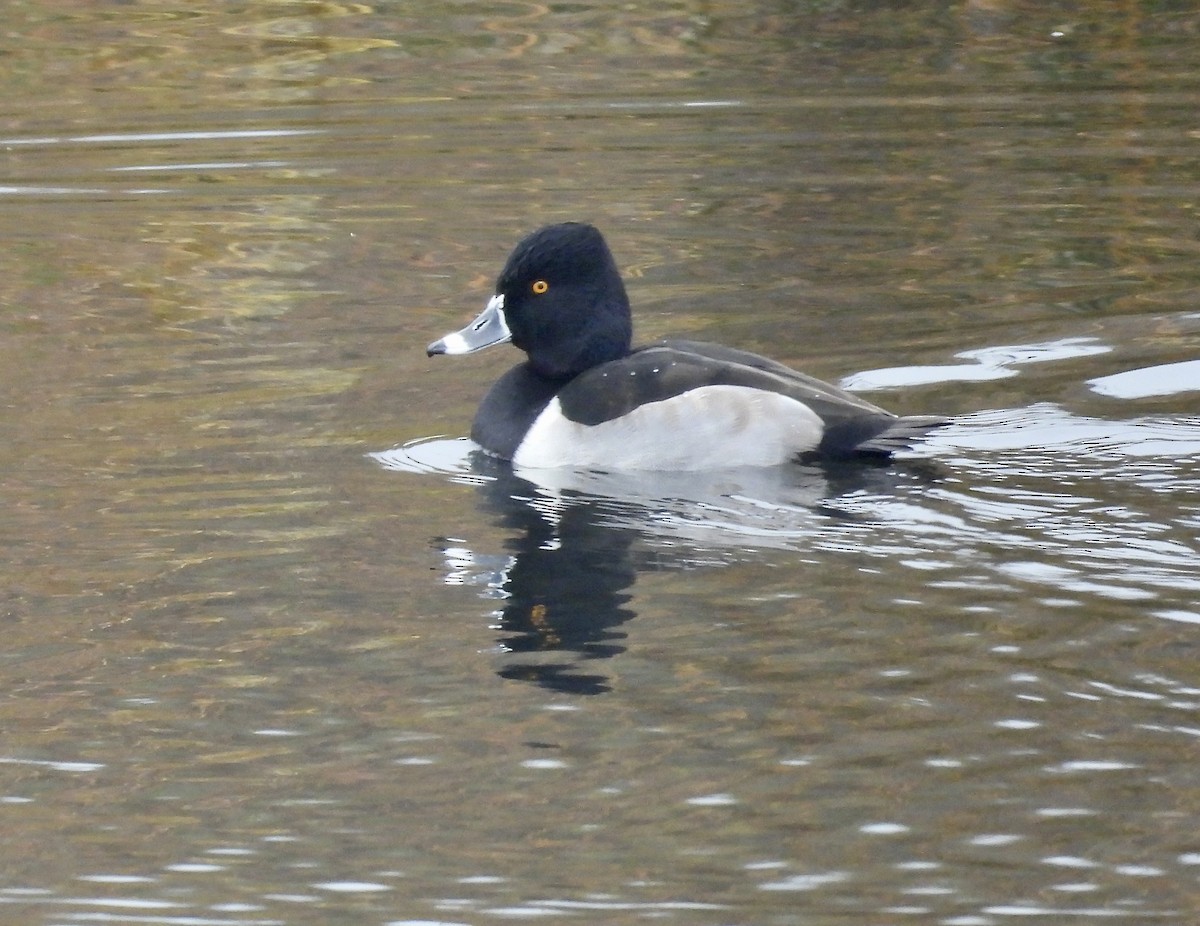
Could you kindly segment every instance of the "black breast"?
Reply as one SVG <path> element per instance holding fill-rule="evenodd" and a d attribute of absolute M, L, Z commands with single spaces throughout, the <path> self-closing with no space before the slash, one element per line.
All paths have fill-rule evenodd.
<path fill-rule="evenodd" d="M 562 381 L 548 379 L 533 372 L 528 363 L 523 363 L 511 369 L 495 382 L 480 404 L 472 426 L 471 438 L 488 452 L 509 461 L 534 421 L 562 386 Z"/>

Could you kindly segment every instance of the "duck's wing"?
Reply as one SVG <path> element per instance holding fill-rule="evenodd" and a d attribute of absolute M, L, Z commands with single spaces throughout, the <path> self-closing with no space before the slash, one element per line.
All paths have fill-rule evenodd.
<path fill-rule="evenodd" d="M 849 406 L 867 412 L 891 414 L 858 396 L 764 356 L 747 351 L 707 342 L 673 339 L 646 346 L 641 350 L 650 351 L 666 349 L 704 358 L 729 370 L 736 377 L 735 369 L 754 381 L 745 384 L 782 382 L 786 388 L 777 390 L 803 401 L 808 397 L 815 403 L 841 407 Z M 763 378 L 756 377 L 755 373 L 766 374 Z"/>
<path fill-rule="evenodd" d="M 557 394 L 563 416 L 582 425 L 596 425 L 619 418 L 642 406 L 671 399 L 705 386 L 737 386 L 785 396 L 805 405 L 820 419 L 823 432 L 814 453 L 819 456 L 876 455 L 888 456 L 908 446 L 928 430 L 946 423 L 944 418 L 900 418 L 848 392 L 759 355 L 710 343 L 673 340 L 655 343 L 635 350 L 625 358 L 595 367 L 572 380 Z"/>

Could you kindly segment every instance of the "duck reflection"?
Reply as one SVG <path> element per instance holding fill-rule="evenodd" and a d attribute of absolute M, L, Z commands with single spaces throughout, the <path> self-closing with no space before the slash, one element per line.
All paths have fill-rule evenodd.
<path fill-rule="evenodd" d="M 702 474 L 612 474 L 563 470 L 529 470 L 514 472 L 510 465 L 473 453 L 472 468 L 485 478 L 478 491 L 490 518 L 510 532 L 506 557 L 485 573 L 484 581 L 503 603 L 496 614 L 502 677 L 530 681 L 550 689 L 578 694 L 597 694 L 610 690 L 610 678 L 595 670 L 599 660 L 615 657 L 626 649 L 624 624 L 634 617 L 631 588 L 641 572 L 709 566 L 760 555 L 762 549 L 791 547 L 829 513 L 820 513 L 821 503 L 831 489 L 823 470 L 803 467 Z M 485 566 L 485 560 L 456 547 L 446 550 L 452 566 L 461 570 L 462 560 Z"/>
<path fill-rule="evenodd" d="M 595 500 L 580 496 L 557 499 L 539 492 L 536 486 L 509 471 L 480 460 L 481 468 L 493 469 L 494 478 L 480 489 L 487 509 L 512 535 L 505 545 L 510 555 L 499 588 L 504 597 L 495 628 L 499 631 L 498 648 L 507 655 L 499 674 L 504 678 L 529 680 L 547 688 L 581 694 L 595 694 L 610 690 L 606 677 L 586 671 L 578 663 L 610 658 L 625 650 L 623 624 L 636 615 L 628 606 L 637 573 L 631 550 L 635 537 L 634 531 L 610 528 L 602 523 Z"/>
<path fill-rule="evenodd" d="M 438 474 L 476 486 L 486 515 L 509 535 L 501 555 L 475 549 L 469 539 L 448 539 L 437 542 L 445 559 L 447 584 L 476 586 L 498 603 L 494 625 L 501 677 L 527 681 L 552 690 L 587 695 L 609 691 L 612 683 L 601 667 L 627 649 L 626 625 L 636 614 L 632 589 L 640 573 L 729 565 L 808 549 L 837 524 L 860 517 L 838 501 L 853 496 L 894 493 L 900 482 L 937 478 L 927 466 L 780 467 L 693 473 L 607 473 L 561 469 L 519 470 L 476 451 L 469 442 L 433 440 L 371 455 L 385 468 Z"/>

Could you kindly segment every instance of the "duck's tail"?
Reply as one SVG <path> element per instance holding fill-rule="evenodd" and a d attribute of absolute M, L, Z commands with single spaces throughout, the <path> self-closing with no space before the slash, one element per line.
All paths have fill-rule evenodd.
<path fill-rule="evenodd" d="M 874 456 L 890 457 L 895 453 L 912 449 L 913 445 L 919 442 L 931 431 L 945 426 L 951 423 L 950 419 L 939 416 L 908 416 L 898 418 L 892 422 L 883 430 L 855 447 L 857 453 Z"/>

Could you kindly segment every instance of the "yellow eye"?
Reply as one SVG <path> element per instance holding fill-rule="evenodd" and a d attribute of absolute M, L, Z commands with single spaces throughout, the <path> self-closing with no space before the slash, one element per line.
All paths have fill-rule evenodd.
<path fill-rule="evenodd" d="M 549 284 L 544 280 L 537 280 L 531 285 L 532 292 L 539 295 L 543 294 L 549 290 Z"/>

